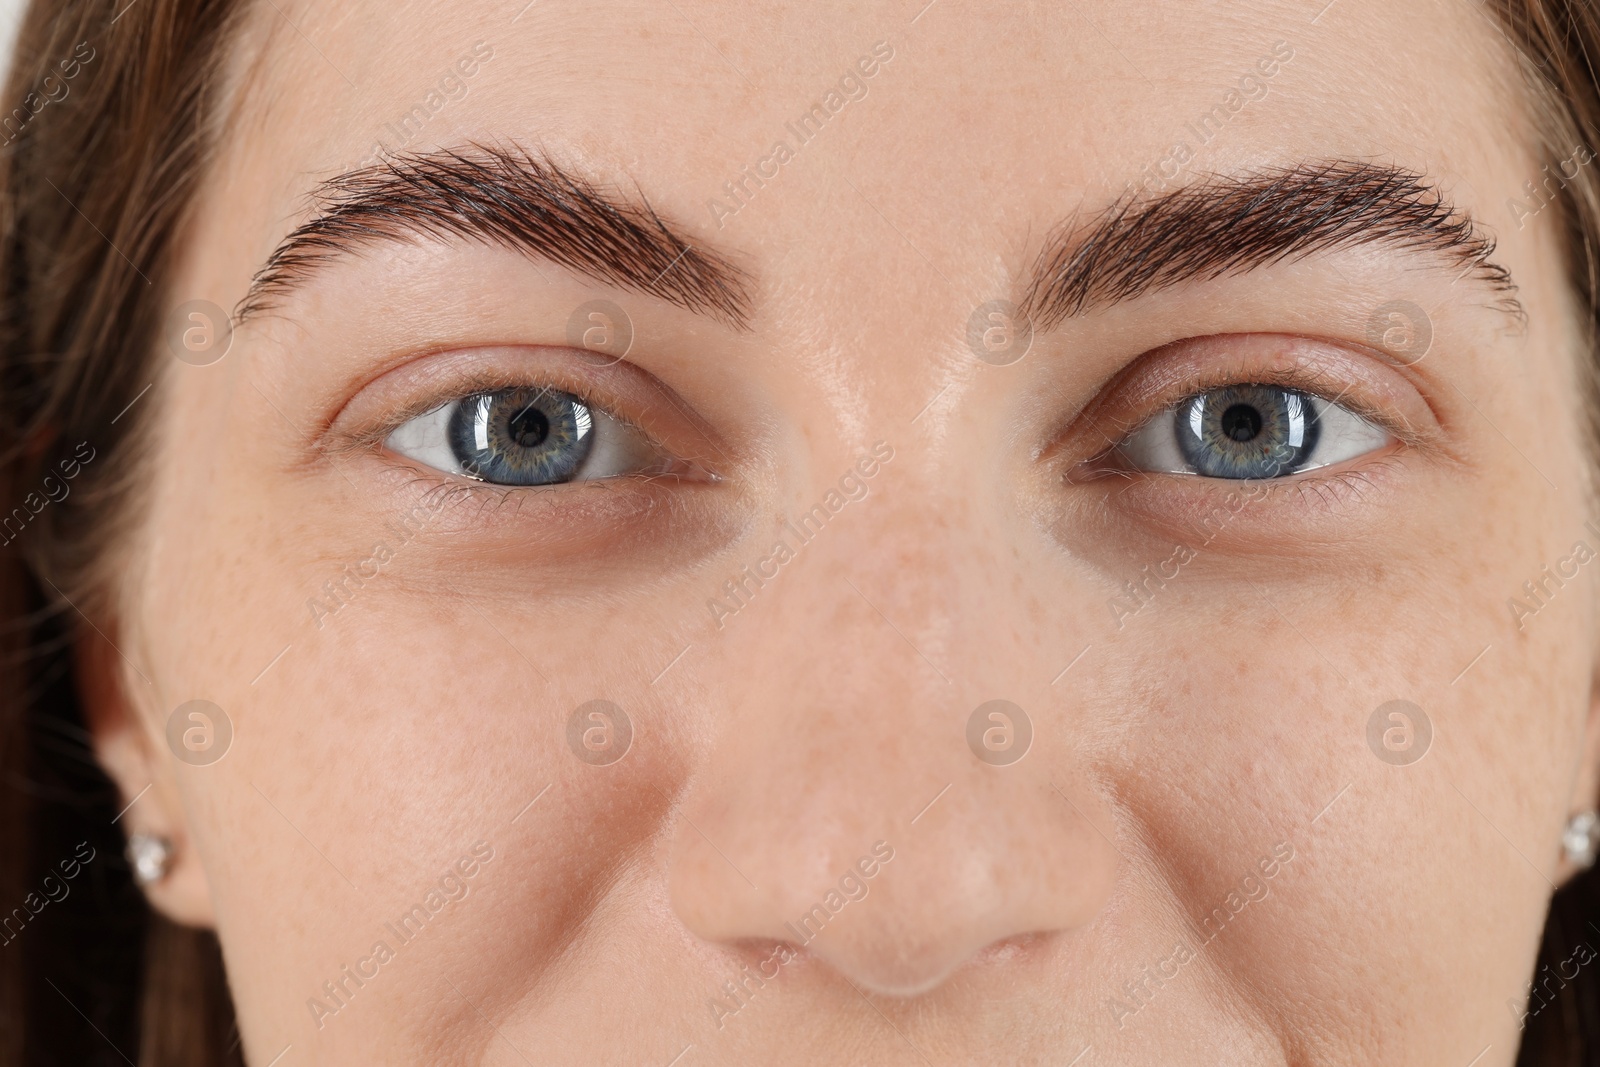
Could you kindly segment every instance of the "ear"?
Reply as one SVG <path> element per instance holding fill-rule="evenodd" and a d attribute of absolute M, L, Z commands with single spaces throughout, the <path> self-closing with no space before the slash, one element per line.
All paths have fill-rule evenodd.
<path fill-rule="evenodd" d="M 215 923 L 211 894 L 205 872 L 193 849 L 176 777 L 177 761 L 166 745 L 164 722 L 159 721 L 151 686 L 132 669 L 110 638 L 92 629 L 77 638 L 74 649 L 79 696 L 98 762 L 121 793 L 119 825 L 125 835 L 142 834 L 166 837 L 174 850 L 167 875 L 158 882 L 141 887 L 153 907 L 178 924 L 211 928 Z"/>

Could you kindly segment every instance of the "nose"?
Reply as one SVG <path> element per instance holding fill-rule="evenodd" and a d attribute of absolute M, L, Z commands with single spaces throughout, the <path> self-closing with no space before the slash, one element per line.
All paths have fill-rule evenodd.
<path fill-rule="evenodd" d="M 748 629 L 736 654 L 742 666 L 717 715 L 723 724 L 710 756 L 680 793 L 669 870 L 671 898 L 679 918 L 700 938 L 729 945 L 788 942 L 868 991 L 905 997 L 926 993 L 988 948 L 1023 939 L 1036 947 L 1093 919 L 1111 893 L 1118 863 L 1110 815 L 1063 737 L 1071 714 L 1037 692 L 1028 698 L 1033 748 L 1014 763 L 986 757 L 968 739 L 970 722 L 989 696 L 937 676 L 871 603 L 840 581 L 824 627 L 811 626 L 806 642 L 797 642 L 785 616 L 800 612 L 816 619 L 815 583 L 795 575 L 797 594 L 768 601 L 769 617 Z M 1004 744 L 1022 725 L 982 713 L 976 734 Z M 1000 966 L 1009 954 L 989 953 Z"/>

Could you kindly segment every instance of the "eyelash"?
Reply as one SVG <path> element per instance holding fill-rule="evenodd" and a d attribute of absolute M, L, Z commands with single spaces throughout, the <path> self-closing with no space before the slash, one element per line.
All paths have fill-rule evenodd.
<path fill-rule="evenodd" d="M 532 495 L 548 496 L 554 491 L 571 489 L 571 483 L 521 486 L 490 483 L 439 473 L 430 476 L 418 473 L 420 465 L 401 459 L 384 461 L 389 470 L 396 473 L 414 475 L 410 483 L 424 488 L 421 500 L 426 503 L 437 497 L 444 498 L 440 507 L 470 508 L 472 517 L 481 516 L 495 506 L 503 507 L 509 503 L 520 509 Z M 587 487 L 604 490 L 608 487 L 602 482 L 583 483 Z"/>

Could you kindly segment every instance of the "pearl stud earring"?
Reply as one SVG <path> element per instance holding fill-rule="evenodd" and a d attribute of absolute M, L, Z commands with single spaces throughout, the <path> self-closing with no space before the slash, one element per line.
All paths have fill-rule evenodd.
<path fill-rule="evenodd" d="M 128 839 L 125 856 L 132 870 L 135 880 L 141 885 L 147 886 L 161 881 L 169 871 L 174 850 L 170 839 L 162 836 L 139 834 L 131 834 Z"/>
<path fill-rule="evenodd" d="M 1562 842 L 1566 857 L 1574 866 L 1583 869 L 1593 866 L 1600 843 L 1600 814 L 1591 809 L 1571 815 L 1562 836 Z"/>

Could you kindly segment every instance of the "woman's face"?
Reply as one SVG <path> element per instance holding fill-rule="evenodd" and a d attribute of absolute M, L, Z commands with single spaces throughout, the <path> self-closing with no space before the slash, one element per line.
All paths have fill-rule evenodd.
<path fill-rule="evenodd" d="M 1588 736 L 1596 641 L 1583 393 L 1552 195 L 1510 49 L 1479 5 L 1450 3 L 1068 4 L 1047 9 L 739 3 L 352 3 L 260 5 L 236 42 L 221 138 L 167 303 L 252 304 L 219 360 L 184 308 L 144 406 L 156 431 L 109 649 L 126 701 L 99 695 L 100 752 L 131 801 L 128 828 L 173 836 L 178 860 L 151 896 L 171 916 L 218 929 L 252 1063 L 1512 1064 L 1547 898 L 1562 877 L 1560 829 L 1593 795 Z M 341 180 L 313 206 L 318 184 L 371 164 L 379 145 L 399 168 Z"/>

